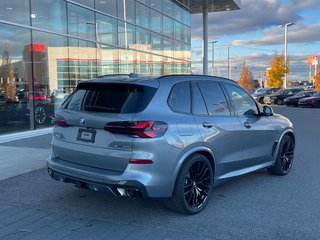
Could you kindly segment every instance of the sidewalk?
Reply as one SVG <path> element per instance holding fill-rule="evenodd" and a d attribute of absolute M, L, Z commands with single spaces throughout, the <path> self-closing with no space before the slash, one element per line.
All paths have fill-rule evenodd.
<path fill-rule="evenodd" d="M 23 174 L 32 171 L 46 167 L 46 160 L 50 153 L 50 144 L 52 136 L 51 134 L 44 134 L 46 135 L 37 136 L 29 138 L 25 138 L 18 140 L 7 142 L 3 140 L 0 144 L 0 181 L 5 179 Z"/>

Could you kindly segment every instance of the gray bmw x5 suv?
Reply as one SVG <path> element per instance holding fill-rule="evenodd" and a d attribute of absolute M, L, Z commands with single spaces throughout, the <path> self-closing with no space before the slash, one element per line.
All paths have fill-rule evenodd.
<path fill-rule="evenodd" d="M 52 119 L 53 130 L 52 153 L 48 160 L 48 172 L 51 177 L 61 182 L 72 183 L 79 187 L 87 188 L 97 191 L 110 192 L 117 196 L 136 198 L 164 198 L 168 207 L 181 213 L 192 214 L 200 212 L 207 204 L 212 190 L 215 186 L 230 178 L 264 168 L 268 169 L 270 173 L 277 175 L 286 175 L 290 170 L 293 161 L 295 138 L 292 123 L 284 117 L 273 113 L 269 106 L 262 107 L 242 88 L 231 80 L 216 77 L 191 75 L 173 75 L 158 77 L 142 77 L 132 74 L 128 75 L 107 76 L 79 83 L 76 90 L 65 101 Z"/>

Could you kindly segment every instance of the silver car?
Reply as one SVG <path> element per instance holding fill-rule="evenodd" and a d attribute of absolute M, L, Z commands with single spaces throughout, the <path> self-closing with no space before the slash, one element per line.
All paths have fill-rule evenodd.
<path fill-rule="evenodd" d="M 165 198 L 166 205 L 172 209 L 185 214 L 194 214 L 200 212 L 207 204 L 212 190 L 216 185 L 231 178 L 266 167 L 270 173 L 277 175 L 286 175 L 290 170 L 292 165 L 295 145 L 295 137 L 292 124 L 287 118 L 273 113 L 269 106 L 262 107 L 242 88 L 233 81 L 224 78 L 196 75 L 173 75 L 158 77 L 143 77 L 133 74 L 130 75 L 108 76 L 79 83 L 78 87 L 66 100 L 52 119 L 53 130 L 52 153 L 48 160 L 48 172 L 51 177 L 61 182 L 72 183 L 79 187 L 88 188 L 95 191 L 110 192 L 114 195 L 135 198 Z"/>

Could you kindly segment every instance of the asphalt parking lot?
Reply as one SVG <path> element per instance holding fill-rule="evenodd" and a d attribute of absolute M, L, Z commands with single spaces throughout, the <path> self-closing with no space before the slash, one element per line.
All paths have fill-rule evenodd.
<path fill-rule="evenodd" d="M 289 117 L 294 124 L 296 131 L 296 147 L 294 165 L 290 174 L 284 177 L 277 177 L 269 175 L 265 169 L 241 177 L 222 185 L 215 189 L 205 210 L 199 214 L 192 216 L 187 216 L 175 213 L 166 209 L 161 200 L 154 199 L 148 200 L 134 200 L 112 197 L 104 194 L 76 188 L 71 185 L 57 182 L 50 179 L 44 168 L 11 178 L 0 181 L 0 239 L 175 239 L 316 239 L 320 239 L 320 150 L 320 109 L 304 109 L 298 108 L 276 107 L 275 112 Z M 49 145 L 42 141 L 41 149 L 48 149 Z M 37 221 L 41 223 L 31 225 Z"/>

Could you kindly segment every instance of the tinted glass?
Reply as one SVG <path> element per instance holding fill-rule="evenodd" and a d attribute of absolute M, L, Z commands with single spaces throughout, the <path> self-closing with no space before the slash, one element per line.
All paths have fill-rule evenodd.
<path fill-rule="evenodd" d="M 274 93 L 277 94 L 281 95 L 285 93 L 286 91 L 286 89 L 280 89 Z"/>
<path fill-rule="evenodd" d="M 150 6 L 153 8 L 157 9 L 158 11 L 162 11 L 162 0 L 150 0 Z"/>
<path fill-rule="evenodd" d="M 192 113 L 195 114 L 206 115 L 208 114 L 206 106 L 202 95 L 197 84 L 192 84 Z"/>
<path fill-rule="evenodd" d="M 12 26 L 3 24 L 0 24 L 0 51 L 2 55 L 0 70 L 0 122 L 2 122 L 0 126 L 5 126 L 0 128 L 0 134 L 17 131 L 21 131 L 35 128 L 33 122 L 34 118 L 34 109 L 40 101 L 39 101 L 32 97 L 34 92 L 39 92 L 43 89 L 36 83 L 32 85 L 32 54 L 40 48 L 40 50 L 44 49 L 44 46 L 39 44 L 35 45 L 31 45 L 31 31 L 27 29 Z M 20 120 L 22 124 L 15 124 Z M 7 122 L 7 125 L 2 124 Z"/>
<path fill-rule="evenodd" d="M 68 109 L 68 110 L 79 111 L 81 108 L 82 101 L 86 91 L 79 89 L 81 90 L 77 90 L 72 94 L 72 98 L 71 96 L 62 107 L 64 107 Z"/>
<path fill-rule="evenodd" d="M 94 6 L 94 1 L 92 0 L 75 0 L 73 1 L 83 5 L 93 8 Z"/>
<path fill-rule="evenodd" d="M 154 32 L 162 33 L 162 14 L 156 11 L 152 10 L 151 11 L 151 30 L 156 31 Z"/>
<path fill-rule="evenodd" d="M 97 41 L 107 44 L 117 45 L 117 20 L 114 19 L 100 14 L 96 14 L 97 32 Z"/>
<path fill-rule="evenodd" d="M 25 24 L 28 25 L 30 24 L 30 17 L 29 0 L 21 0 L 17 1 L 7 0 L 1 0 L 0 3 L 0 19 L 2 20 Z M 33 11 L 31 14 L 31 18 L 35 17 L 36 15 Z M 15 40 L 15 38 L 11 38 L 11 40 Z"/>
<path fill-rule="evenodd" d="M 215 83 L 199 83 L 199 86 L 205 101 L 208 111 L 210 115 L 229 115 L 231 114 L 225 97 L 223 92 L 219 84 Z"/>
<path fill-rule="evenodd" d="M 35 27 L 44 28 L 44 29 L 53 31 L 66 33 L 66 3 L 65 1 L 57 0 L 32 0 L 32 12 L 31 16 L 32 24 Z"/>
<path fill-rule="evenodd" d="M 148 105 L 156 91 L 156 89 L 154 88 L 143 86 L 128 84 L 103 84 L 83 83 L 78 85 L 78 89 L 82 89 L 86 91 L 86 93 L 84 97 L 82 110 L 85 111 L 96 112 L 119 113 L 133 113 L 142 111 Z M 73 98 L 76 98 L 80 95 L 74 94 L 73 95 L 69 105 L 73 102 Z M 78 106 L 79 100 L 75 99 L 75 106 Z"/>
<path fill-rule="evenodd" d="M 236 111 L 239 116 L 250 116 L 258 114 L 259 112 L 255 103 L 253 99 L 243 90 L 237 87 L 229 85 L 225 85 L 228 94 L 232 100 Z"/>
<path fill-rule="evenodd" d="M 126 26 L 123 21 L 118 21 L 118 45 L 124 47 L 132 47 L 134 48 L 133 44 L 135 44 L 135 26 L 132 25 L 127 23 Z"/>
<path fill-rule="evenodd" d="M 174 86 L 169 97 L 169 98 L 168 102 L 172 110 L 176 112 L 186 113 L 190 113 L 190 87 L 189 83 L 185 83 L 181 84 L 178 84 Z"/>
<path fill-rule="evenodd" d="M 98 0 L 100 1 L 95 1 L 95 8 L 100 11 L 104 12 L 113 16 L 117 16 L 117 0 Z"/>
<path fill-rule="evenodd" d="M 97 24 L 94 19 L 94 14 L 93 12 L 81 7 L 73 5 L 74 4 L 68 4 L 68 31 L 70 35 L 74 35 L 80 37 L 90 39 L 96 39 L 95 28 L 96 30 L 96 24 Z"/>
<path fill-rule="evenodd" d="M 144 5 L 137 2 L 136 3 L 136 24 L 143 27 L 148 28 L 150 28 L 150 8 Z"/>

